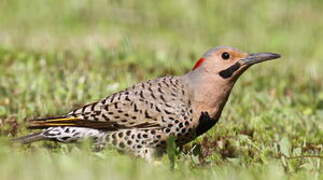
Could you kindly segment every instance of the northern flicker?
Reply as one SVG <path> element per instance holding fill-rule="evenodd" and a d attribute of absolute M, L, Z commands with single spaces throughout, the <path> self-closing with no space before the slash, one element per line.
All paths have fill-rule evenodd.
<path fill-rule="evenodd" d="M 171 136 L 175 136 L 177 145 L 180 146 L 186 144 L 207 131 L 218 121 L 232 89 L 239 76 L 252 65 L 269 60 L 279 58 L 280 54 L 268 53 L 261 53 L 249 54 L 234 48 L 222 46 L 208 50 L 196 63 L 191 71 L 181 76 L 167 76 L 139 83 L 122 91 L 113 94 L 96 102 L 84 106 L 74 110 L 63 116 L 40 119 L 30 121 L 29 128 L 34 129 L 43 129 L 39 132 L 15 139 L 17 141 L 24 143 L 28 143 L 40 140 L 53 140 L 61 142 L 73 142 L 88 138 L 94 139 L 95 143 L 100 146 L 108 145 L 129 153 L 148 159 L 161 154 L 166 151 L 166 141 Z"/>

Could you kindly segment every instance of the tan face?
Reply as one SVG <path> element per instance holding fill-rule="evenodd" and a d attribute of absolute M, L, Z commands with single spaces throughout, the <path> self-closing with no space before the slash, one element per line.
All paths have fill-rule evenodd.
<path fill-rule="evenodd" d="M 204 55 L 205 60 L 206 59 L 205 63 L 207 64 L 207 67 L 212 67 L 213 70 L 218 70 L 220 71 L 227 68 L 232 65 L 239 61 L 239 60 L 248 56 L 248 54 L 232 48 L 220 48 L 216 50 L 212 50 Z"/>
<path fill-rule="evenodd" d="M 234 48 L 228 47 L 217 47 L 219 48 L 214 48 L 206 52 L 200 60 L 196 64 L 193 69 L 194 70 L 200 68 L 207 72 L 216 74 L 217 75 L 224 79 L 235 79 L 243 72 L 249 67 L 254 64 L 262 62 L 268 60 L 275 59 L 280 57 L 280 55 L 272 53 L 264 53 L 250 54 L 246 53 Z"/>

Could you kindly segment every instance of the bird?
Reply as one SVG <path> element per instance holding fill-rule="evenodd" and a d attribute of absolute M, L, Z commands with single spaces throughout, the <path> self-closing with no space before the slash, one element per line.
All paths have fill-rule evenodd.
<path fill-rule="evenodd" d="M 183 75 L 173 76 L 166 76 L 138 83 L 124 90 L 115 93 L 98 101 L 91 103 L 60 116 L 31 120 L 29 122 L 28 128 L 33 129 L 39 129 L 37 132 L 12 140 L 25 144 L 43 140 L 52 140 L 65 143 L 81 141 L 85 139 L 92 139 L 97 147 L 112 147 L 124 152 L 149 160 L 159 157 L 166 152 L 167 146 L 167 140 L 171 137 L 175 137 L 175 142 L 177 146 L 182 146 L 186 144 L 205 133 L 217 123 L 237 79 L 250 67 L 256 64 L 282 57 L 276 53 L 247 53 L 235 48 L 227 46 L 220 46 L 207 50 L 196 63 L 190 71 Z"/>

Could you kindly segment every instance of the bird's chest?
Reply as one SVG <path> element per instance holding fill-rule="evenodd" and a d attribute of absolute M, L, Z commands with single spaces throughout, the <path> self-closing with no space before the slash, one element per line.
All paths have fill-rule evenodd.
<path fill-rule="evenodd" d="M 186 121 L 176 124 L 175 125 L 171 132 L 168 133 L 171 134 L 175 135 L 176 139 L 176 143 L 179 145 L 183 145 L 193 140 L 197 137 L 203 134 L 213 127 L 216 123 L 217 123 L 218 119 L 214 119 L 210 117 L 208 112 L 201 112 L 201 113 L 198 119 L 194 124 L 194 122 Z"/>

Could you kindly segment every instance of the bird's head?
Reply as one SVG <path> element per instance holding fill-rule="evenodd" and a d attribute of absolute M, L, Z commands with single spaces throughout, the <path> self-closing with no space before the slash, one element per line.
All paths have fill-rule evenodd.
<path fill-rule="evenodd" d="M 209 50 L 197 61 L 192 71 L 201 71 L 226 81 L 230 81 L 235 80 L 247 69 L 251 66 L 255 64 L 270 60 L 279 58 L 280 56 L 279 54 L 271 53 L 246 53 L 234 48 L 230 47 L 217 47 Z"/>

